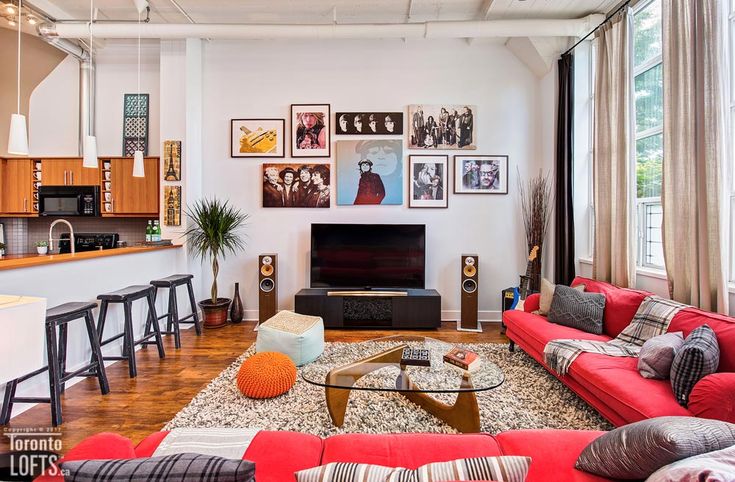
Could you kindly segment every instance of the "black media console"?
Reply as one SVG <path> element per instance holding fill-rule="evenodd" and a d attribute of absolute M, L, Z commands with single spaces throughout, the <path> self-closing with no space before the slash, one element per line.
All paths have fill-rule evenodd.
<path fill-rule="evenodd" d="M 441 297 L 436 290 L 416 289 L 405 289 L 388 292 L 379 290 L 360 292 L 331 289 L 317 289 L 313 288 L 300 290 L 295 296 L 295 309 L 297 313 L 322 317 L 326 328 L 416 329 L 428 329 L 439 328 L 441 321 Z M 401 295 L 391 295 L 397 291 Z"/>

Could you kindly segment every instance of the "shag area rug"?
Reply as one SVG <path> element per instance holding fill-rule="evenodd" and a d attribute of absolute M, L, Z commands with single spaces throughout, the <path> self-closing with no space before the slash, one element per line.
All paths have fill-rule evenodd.
<path fill-rule="evenodd" d="M 284 395 L 268 400 L 248 399 L 239 392 L 235 381 L 238 370 L 244 360 L 256 352 L 253 345 L 231 365 L 222 372 L 165 426 L 165 430 L 184 427 L 252 427 L 267 430 L 279 430 L 303 432 L 322 436 L 354 432 L 371 433 L 426 432 L 456 433 L 456 430 L 409 401 L 399 393 L 356 390 L 351 392 L 343 426 L 339 428 L 332 425 L 326 406 L 324 388 L 304 381 L 301 377 L 302 368 L 293 388 Z M 505 383 L 494 389 L 476 393 L 480 407 L 482 431 L 492 433 L 517 429 L 540 429 L 544 428 L 609 430 L 613 427 L 577 396 L 520 349 L 511 354 L 505 344 L 462 344 L 487 360 L 496 363 L 505 373 Z M 378 353 L 392 345 L 369 343 L 327 343 L 323 355 L 307 369 L 324 370 Z M 380 377 L 385 368 L 360 379 L 359 384 L 385 383 L 372 377 Z M 453 403 L 457 394 L 431 394 L 446 403 Z M 395 373 L 388 373 L 383 375 L 395 378 Z"/>

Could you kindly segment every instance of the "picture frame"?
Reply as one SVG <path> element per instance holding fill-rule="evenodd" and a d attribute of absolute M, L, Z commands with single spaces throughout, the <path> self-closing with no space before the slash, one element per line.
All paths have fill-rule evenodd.
<path fill-rule="evenodd" d="M 404 174 L 403 139 L 394 138 L 377 138 L 346 140 L 337 140 L 336 145 L 336 173 L 337 205 L 343 206 L 366 205 L 404 205 Z"/>
<path fill-rule="evenodd" d="M 164 201 L 166 209 L 164 213 L 164 226 L 181 226 L 181 186 L 175 185 L 176 186 L 166 185 L 164 188 Z"/>
<path fill-rule="evenodd" d="M 409 173 L 408 180 L 409 208 L 448 208 L 449 155 L 409 155 Z"/>
<path fill-rule="evenodd" d="M 335 135 L 339 136 L 346 135 L 377 136 L 392 136 L 403 135 L 403 112 L 371 112 L 336 112 L 334 117 L 335 121 Z"/>
<path fill-rule="evenodd" d="M 262 207 L 267 208 L 330 208 L 333 187 L 331 183 L 331 165 L 327 163 L 310 163 L 287 162 L 283 163 L 263 163 L 262 168 Z"/>
<path fill-rule="evenodd" d="M 232 158 L 285 158 L 285 119 L 269 118 L 263 119 L 249 118 L 247 119 L 231 119 L 230 144 Z"/>
<path fill-rule="evenodd" d="M 291 104 L 290 124 L 291 128 L 291 157 L 296 158 L 315 157 L 331 157 L 331 104 Z"/>
<path fill-rule="evenodd" d="M 181 181 L 181 141 L 175 140 L 164 140 L 163 157 L 164 181 Z"/>
<path fill-rule="evenodd" d="M 506 155 L 454 155 L 454 194 L 508 194 L 509 174 L 508 164 L 510 158 Z"/>
<path fill-rule="evenodd" d="M 432 105 L 420 104 L 413 104 L 408 106 L 408 131 L 407 140 L 409 149 L 434 150 L 477 150 L 477 106 L 469 104 L 436 104 Z"/>

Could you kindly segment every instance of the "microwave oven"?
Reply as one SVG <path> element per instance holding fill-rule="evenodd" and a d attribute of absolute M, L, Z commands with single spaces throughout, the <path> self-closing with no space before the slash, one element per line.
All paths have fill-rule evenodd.
<path fill-rule="evenodd" d="M 39 187 L 39 216 L 100 216 L 100 186 L 42 186 Z"/>

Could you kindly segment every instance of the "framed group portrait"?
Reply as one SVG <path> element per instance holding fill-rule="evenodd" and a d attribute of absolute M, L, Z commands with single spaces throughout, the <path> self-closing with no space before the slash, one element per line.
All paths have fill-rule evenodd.
<path fill-rule="evenodd" d="M 268 163 L 262 165 L 263 182 L 262 193 L 263 207 L 268 208 L 286 207 L 291 208 L 329 208 L 331 203 L 331 190 L 330 181 L 331 173 L 329 164 Z"/>
<path fill-rule="evenodd" d="M 451 104 L 421 105 L 409 105 L 409 148 L 413 149 L 464 150 L 476 150 L 476 131 L 477 109 L 475 105 L 455 105 Z"/>
<path fill-rule="evenodd" d="M 399 112 L 337 112 L 335 115 L 335 134 L 338 135 L 402 135 L 403 133 L 403 113 Z"/>
<path fill-rule="evenodd" d="M 448 208 L 448 192 L 447 188 L 448 172 L 448 155 L 409 155 L 409 208 Z"/>
<path fill-rule="evenodd" d="M 231 157 L 255 157 L 259 158 L 268 157 L 283 158 L 285 154 L 285 119 L 231 119 Z"/>
<path fill-rule="evenodd" d="M 454 160 L 454 193 L 459 194 L 508 194 L 508 155 L 488 156 L 475 156 L 455 155 Z"/>
<path fill-rule="evenodd" d="M 291 104 L 291 157 L 327 157 L 331 156 L 330 121 L 330 104 Z"/>

